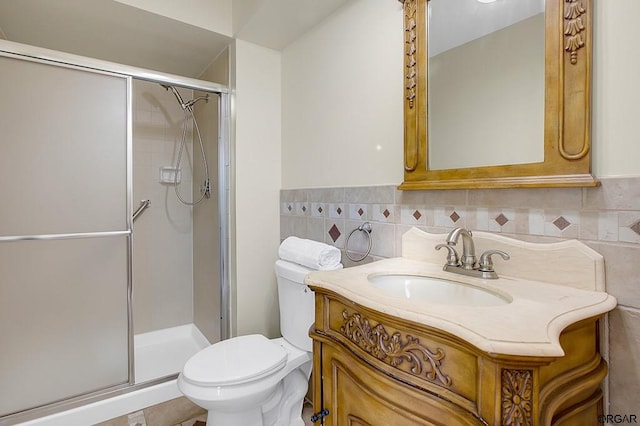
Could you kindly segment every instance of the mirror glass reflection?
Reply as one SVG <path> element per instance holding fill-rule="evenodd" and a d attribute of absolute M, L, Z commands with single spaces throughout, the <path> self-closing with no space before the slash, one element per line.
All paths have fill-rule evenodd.
<path fill-rule="evenodd" d="M 544 0 L 497 0 L 491 3 L 483 3 L 477 0 L 429 0 L 427 33 L 428 46 L 428 169 L 436 170 L 544 162 L 545 65 L 545 35 Z"/>

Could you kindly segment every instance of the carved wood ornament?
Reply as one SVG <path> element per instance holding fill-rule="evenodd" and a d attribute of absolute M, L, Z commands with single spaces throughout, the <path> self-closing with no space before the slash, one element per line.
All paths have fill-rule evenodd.
<path fill-rule="evenodd" d="M 362 317 L 357 312 L 351 315 L 345 310 L 342 314 L 344 321 L 340 329 L 341 333 L 368 353 L 391 366 L 396 367 L 407 361 L 413 374 L 420 376 L 424 371 L 426 379 L 433 382 L 438 382 L 449 387 L 452 383 L 452 379 L 441 371 L 441 362 L 445 357 L 444 351 L 439 348 L 434 352 L 420 343 L 419 339 L 407 334 L 405 338 L 399 331 L 390 336 L 382 323 L 372 327 L 368 319 Z"/>
<path fill-rule="evenodd" d="M 565 49 L 570 55 L 570 62 L 575 65 L 578 61 L 577 57 L 579 48 L 580 50 L 585 44 L 584 38 L 585 26 L 583 20 L 583 16 L 586 12 L 581 0 L 566 0 L 565 9 L 565 28 L 564 32 L 565 38 Z"/>
<path fill-rule="evenodd" d="M 404 0 L 405 38 L 406 72 L 406 98 L 409 103 L 409 108 L 413 108 L 416 96 L 417 76 L 416 68 L 417 64 L 417 60 L 416 56 L 417 48 L 416 42 L 417 38 L 417 25 L 416 20 L 417 0 Z"/>
<path fill-rule="evenodd" d="M 403 4 L 404 48 L 404 67 L 405 89 L 404 109 L 405 121 L 405 135 L 412 135 L 417 136 L 417 130 L 420 126 L 420 117 L 421 105 L 418 101 L 418 94 L 421 89 L 419 85 L 424 71 L 421 67 L 425 68 L 421 58 L 423 54 L 419 49 L 419 39 L 418 32 L 423 27 L 422 22 L 424 18 L 419 9 L 420 4 L 426 0 L 399 0 Z M 404 163 L 405 172 L 415 171 L 419 161 L 419 142 L 416 137 L 406 137 L 404 143 L 405 158 Z"/>
<path fill-rule="evenodd" d="M 520 370 L 502 369 L 501 379 L 502 397 L 502 417 L 502 425 L 507 426 L 522 426 L 533 425 L 532 417 L 533 395 L 533 370 Z"/>

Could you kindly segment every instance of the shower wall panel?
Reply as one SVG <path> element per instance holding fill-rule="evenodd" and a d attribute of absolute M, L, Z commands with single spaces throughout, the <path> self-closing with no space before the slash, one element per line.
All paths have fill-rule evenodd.
<path fill-rule="evenodd" d="M 122 76 L 43 62 L 0 56 L 0 200 L 0 358 L 0 417 L 91 392 L 126 385 L 130 379 L 128 311 L 129 284 L 130 216 L 128 183 L 128 111 L 130 79 Z"/>

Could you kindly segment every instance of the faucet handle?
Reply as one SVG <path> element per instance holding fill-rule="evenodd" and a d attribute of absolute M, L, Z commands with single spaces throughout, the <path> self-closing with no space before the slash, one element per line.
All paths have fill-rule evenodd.
<path fill-rule="evenodd" d="M 497 254 L 501 256 L 504 260 L 509 260 L 510 256 L 506 252 L 499 250 L 488 250 L 483 253 L 480 257 L 479 262 L 479 270 L 483 272 L 494 272 L 493 266 L 493 262 L 491 256 Z"/>
<path fill-rule="evenodd" d="M 435 246 L 436 251 L 442 249 L 440 248 L 445 248 L 448 250 L 447 261 L 446 265 L 451 266 L 458 266 L 459 264 L 458 255 L 456 251 L 451 245 L 447 244 L 439 244 Z"/>

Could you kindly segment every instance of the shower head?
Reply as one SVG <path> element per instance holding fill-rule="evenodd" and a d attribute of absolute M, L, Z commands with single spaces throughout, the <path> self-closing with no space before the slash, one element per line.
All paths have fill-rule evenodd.
<path fill-rule="evenodd" d="M 191 100 L 187 101 L 184 105 L 184 107 L 189 108 L 190 108 L 196 103 L 201 100 L 205 100 L 205 102 L 208 102 L 209 95 L 207 94 L 204 96 L 200 96 Z"/>
<path fill-rule="evenodd" d="M 175 87 L 171 85 L 165 85 L 160 83 L 161 86 L 167 90 L 171 90 L 174 95 L 178 101 L 179 104 L 183 110 L 187 110 L 191 111 L 194 104 L 200 100 L 205 100 L 207 103 L 209 95 L 207 94 L 185 102 Z"/>
<path fill-rule="evenodd" d="M 176 98 L 179 104 L 183 110 L 189 107 L 183 100 L 181 96 L 175 87 L 171 85 L 167 85 L 161 84 L 160 85 L 167 90 L 171 90 L 174 95 Z"/>

